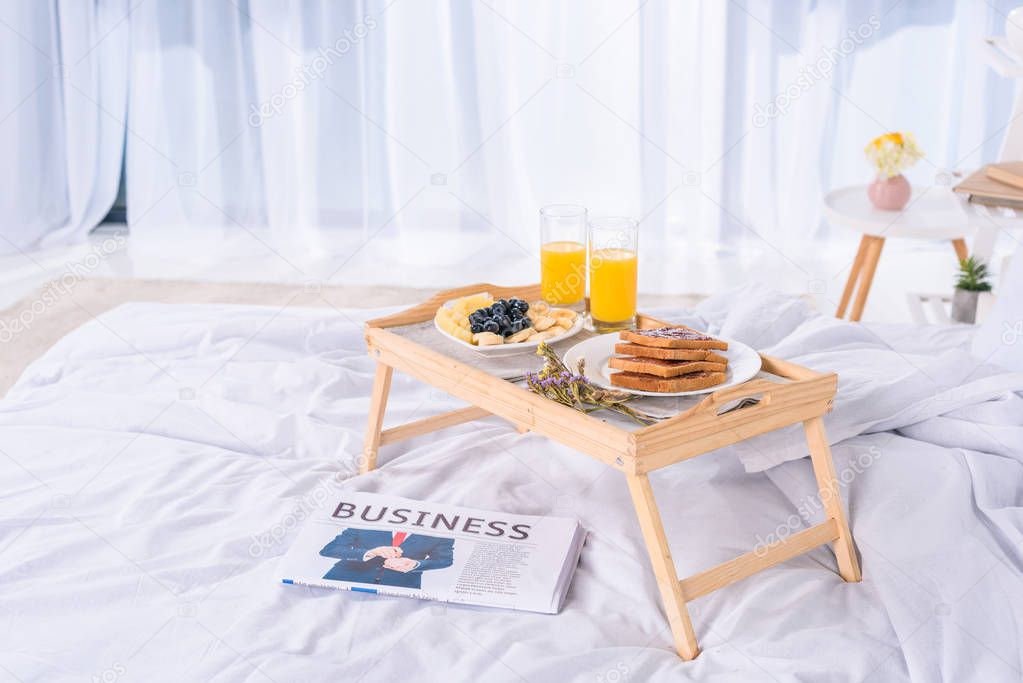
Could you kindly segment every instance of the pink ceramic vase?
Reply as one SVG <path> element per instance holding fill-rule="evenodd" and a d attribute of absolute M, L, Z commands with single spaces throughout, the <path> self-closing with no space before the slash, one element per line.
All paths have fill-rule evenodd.
<path fill-rule="evenodd" d="M 876 208 L 884 210 L 901 210 L 906 206 L 911 196 L 911 186 L 904 176 L 900 174 L 891 178 L 877 178 L 868 188 L 868 196 Z"/>

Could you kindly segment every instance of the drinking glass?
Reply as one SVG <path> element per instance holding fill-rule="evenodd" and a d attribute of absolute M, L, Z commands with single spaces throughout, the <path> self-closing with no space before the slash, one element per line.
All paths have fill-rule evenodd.
<path fill-rule="evenodd" d="M 627 329 L 635 326 L 637 290 L 637 273 L 638 221 L 623 216 L 591 219 L 588 232 L 589 306 L 593 326 L 596 331 L 602 333 Z"/>
<path fill-rule="evenodd" d="M 571 204 L 554 204 L 543 207 L 540 211 L 541 243 L 541 296 L 548 304 L 582 310 L 586 286 L 586 239 L 587 211 L 585 207 Z"/>

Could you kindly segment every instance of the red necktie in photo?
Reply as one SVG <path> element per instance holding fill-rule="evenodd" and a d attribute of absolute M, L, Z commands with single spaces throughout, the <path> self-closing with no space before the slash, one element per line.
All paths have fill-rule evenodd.
<path fill-rule="evenodd" d="M 397 547 L 401 545 L 409 533 L 405 532 L 394 532 L 392 540 L 392 546 Z"/>

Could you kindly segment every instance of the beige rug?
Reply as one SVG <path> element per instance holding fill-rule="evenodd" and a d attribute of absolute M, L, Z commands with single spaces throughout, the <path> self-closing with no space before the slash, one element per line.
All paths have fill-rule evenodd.
<path fill-rule="evenodd" d="M 29 363 L 39 357 L 64 335 L 107 310 L 128 302 L 250 304 L 276 306 L 355 308 L 376 308 L 394 305 L 412 305 L 432 295 L 437 290 L 401 287 L 361 286 L 327 286 L 311 291 L 301 284 L 200 282 L 192 281 L 121 279 L 85 279 L 76 282 L 70 291 L 62 292 L 49 283 L 0 313 L 0 396 L 4 395 Z M 649 308 L 668 305 L 691 306 L 705 297 L 696 295 L 668 296 L 640 295 L 640 305 Z"/>

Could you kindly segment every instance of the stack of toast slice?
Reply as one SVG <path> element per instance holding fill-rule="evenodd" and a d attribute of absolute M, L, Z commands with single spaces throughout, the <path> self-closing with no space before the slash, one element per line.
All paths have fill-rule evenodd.
<path fill-rule="evenodd" d="M 717 351 L 727 350 L 727 343 L 684 326 L 646 330 L 624 331 L 619 334 L 622 342 L 615 345 L 616 356 L 609 358 L 609 367 L 618 371 L 610 375 L 612 384 L 627 388 L 653 392 L 672 393 L 709 388 L 725 382 L 728 359 Z"/>

